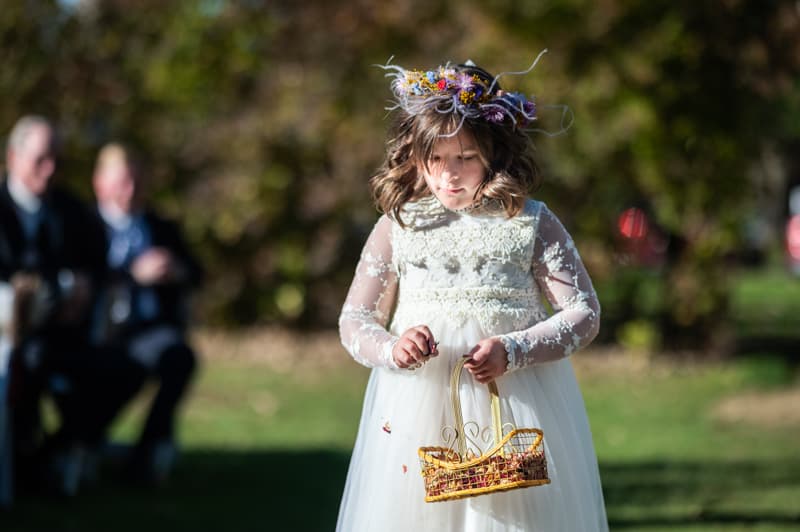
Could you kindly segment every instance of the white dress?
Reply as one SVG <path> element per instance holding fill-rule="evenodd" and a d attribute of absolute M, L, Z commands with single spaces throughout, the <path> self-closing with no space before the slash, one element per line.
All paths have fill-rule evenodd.
<path fill-rule="evenodd" d="M 508 531 L 585 532 L 608 530 L 599 473 L 584 405 L 568 356 L 594 339 L 599 325 L 599 307 L 593 287 L 568 232 L 542 202 L 528 200 L 522 212 L 511 219 L 486 207 L 466 213 L 446 210 L 433 196 L 407 205 L 402 216 L 405 229 L 385 215 L 377 222 L 366 243 L 339 321 L 343 345 L 358 362 L 372 368 L 337 524 L 338 531 Z M 522 428 L 543 429 L 550 484 L 452 501 L 426 503 L 417 450 L 420 446 L 444 445 L 442 427 L 454 424 L 449 397 L 450 374 L 455 362 L 481 339 L 498 335 L 509 353 L 508 372 L 497 379 L 503 420 Z M 391 356 L 392 347 L 406 328 L 426 324 L 439 342 L 439 354 L 418 370 L 398 369 Z M 491 424 L 488 389 L 463 372 L 460 393 L 465 421 L 471 420 L 483 427 Z M 553 310 L 549 313 L 542 301 L 542 294 Z"/>

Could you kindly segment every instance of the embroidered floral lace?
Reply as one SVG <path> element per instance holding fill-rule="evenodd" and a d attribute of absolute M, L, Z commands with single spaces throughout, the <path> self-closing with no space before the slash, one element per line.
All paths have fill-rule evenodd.
<path fill-rule="evenodd" d="M 508 353 L 508 371 L 563 358 L 589 343 L 598 332 L 600 309 L 596 294 L 571 238 L 555 215 L 541 202 L 529 200 L 522 213 L 512 219 L 483 209 L 465 213 L 449 212 L 433 197 L 406 206 L 402 219 L 408 226 L 403 228 L 386 216 L 380 218 L 366 242 L 339 320 L 342 343 L 355 360 L 366 366 L 396 368 L 391 352 L 400 334 L 408 328 L 425 323 L 426 318 L 446 321 L 449 327 L 458 328 L 468 320 L 478 320 L 483 330 L 500 338 Z M 547 311 L 542 295 L 553 310 Z"/>

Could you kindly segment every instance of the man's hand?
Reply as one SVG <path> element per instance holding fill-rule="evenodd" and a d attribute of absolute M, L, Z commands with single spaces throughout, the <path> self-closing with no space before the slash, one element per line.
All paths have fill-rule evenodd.
<path fill-rule="evenodd" d="M 131 267 L 131 274 L 138 283 L 146 286 L 160 284 L 170 282 L 179 279 L 182 274 L 183 269 L 180 263 L 170 251 L 165 248 L 159 247 L 155 247 L 148 250 L 135 259 Z"/>

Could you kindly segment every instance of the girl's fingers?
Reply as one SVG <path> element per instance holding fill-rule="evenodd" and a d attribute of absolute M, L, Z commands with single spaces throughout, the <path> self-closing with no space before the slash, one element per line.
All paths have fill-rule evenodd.
<path fill-rule="evenodd" d="M 398 351 L 394 359 L 398 366 L 405 369 L 421 367 L 430 357 L 438 355 L 437 343 L 428 327 L 424 325 L 420 325 L 408 329 L 403 333 L 395 348 Z"/>
<path fill-rule="evenodd" d="M 482 365 L 489 359 L 490 352 L 488 348 L 481 344 L 477 344 L 466 355 L 473 361 L 475 366 Z"/>
<path fill-rule="evenodd" d="M 479 373 L 478 378 L 479 382 L 484 383 L 494 380 L 497 376 L 493 370 L 487 369 L 487 370 Z"/>
<path fill-rule="evenodd" d="M 412 356 L 415 362 L 422 361 L 426 358 L 426 354 L 425 356 L 427 341 L 421 341 L 417 338 L 415 338 L 410 341 L 408 351 L 411 357 Z"/>
<path fill-rule="evenodd" d="M 417 360 L 413 354 L 413 345 L 408 342 L 404 341 L 399 344 L 400 352 L 399 356 L 396 361 L 401 368 L 407 368 L 417 363 Z"/>
<path fill-rule="evenodd" d="M 432 333 L 429 328 L 425 325 L 421 325 L 417 327 L 417 330 L 421 332 L 425 337 L 426 341 L 433 342 L 434 338 Z"/>
<path fill-rule="evenodd" d="M 429 356 L 437 356 L 439 355 L 438 348 L 438 342 L 435 341 L 431 338 L 429 338 L 427 348 L 428 346 L 428 350 Z"/>
<path fill-rule="evenodd" d="M 414 365 L 422 358 L 420 353 L 418 347 L 414 341 L 409 339 L 404 346 L 403 350 L 406 357 L 407 363 L 409 365 Z"/>
<path fill-rule="evenodd" d="M 470 358 L 464 365 L 469 369 L 479 371 L 485 368 L 487 363 L 489 359 L 485 355 L 478 345 L 474 348 L 468 354 L 463 356 Z"/>
<path fill-rule="evenodd" d="M 484 383 L 494 379 L 497 376 L 494 367 L 485 362 L 484 363 L 471 366 L 465 364 L 465 366 L 475 379 L 482 383 Z"/>
<path fill-rule="evenodd" d="M 467 360 L 464 365 L 468 370 L 474 374 L 478 372 L 482 367 L 482 363 L 481 363 L 466 355 L 463 356 L 468 359 Z"/>
<path fill-rule="evenodd" d="M 422 353 L 427 356 L 433 354 L 436 350 L 436 343 L 433 335 L 429 328 L 424 325 L 422 325 L 416 328 L 421 335 L 420 339 L 422 344 L 419 347 Z"/>
<path fill-rule="evenodd" d="M 423 353 L 427 356 L 434 356 L 438 355 L 438 350 L 437 348 L 438 344 L 429 328 L 424 325 L 420 325 L 419 329 L 425 337 L 425 343 L 423 347 Z"/>
<path fill-rule="evenodd" d="M 411 328 L 407 333 L 407 339 L 411 342 L 412 346 L 409 350 L 417 361 L 424 361 L 435 352 L 435 343 L 432 335 L 429 329 L 425 325 Z"/>
<path fill-rule="evenodd" d="M 395 363 L 402 369 L 406 369 L 409 365 L 407 361 L 407 356 L 405 352 L 401 352 L 401 356 L 395 357 Z"/>
<path fill-rule="evenodd" d="M 502 354 L 496 348 L 496 343 L 491 341 L 482 341 L 471 349 L 468 353 L 462 356 L 467 359 L 464 365 L 477 381 L 483 383 L 487 383 L 504 374 L 506 369 L 507 361 L 504 350 Z"/>

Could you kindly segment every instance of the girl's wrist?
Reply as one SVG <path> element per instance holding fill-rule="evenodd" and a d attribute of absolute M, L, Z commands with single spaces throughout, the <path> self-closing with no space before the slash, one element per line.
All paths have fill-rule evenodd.
<path fill-rule="evenodd" d="M 399 337 L 392 337 L 392 339 L 386 342 L 383 347 L 382 358 L 386 367 L 397 370 L 401 369 L 394 357 L 394 346 L 399 342 Z"/>
<path fill-rule="evenodd" d="M 502 345 L 505 352 L 506 365 L 505 368 L 504 373 L 509 373 L 516 367 L 515 358 L 515 354 L 516 342 L 509 335 L 501 335 L 497 337 Z"/>

